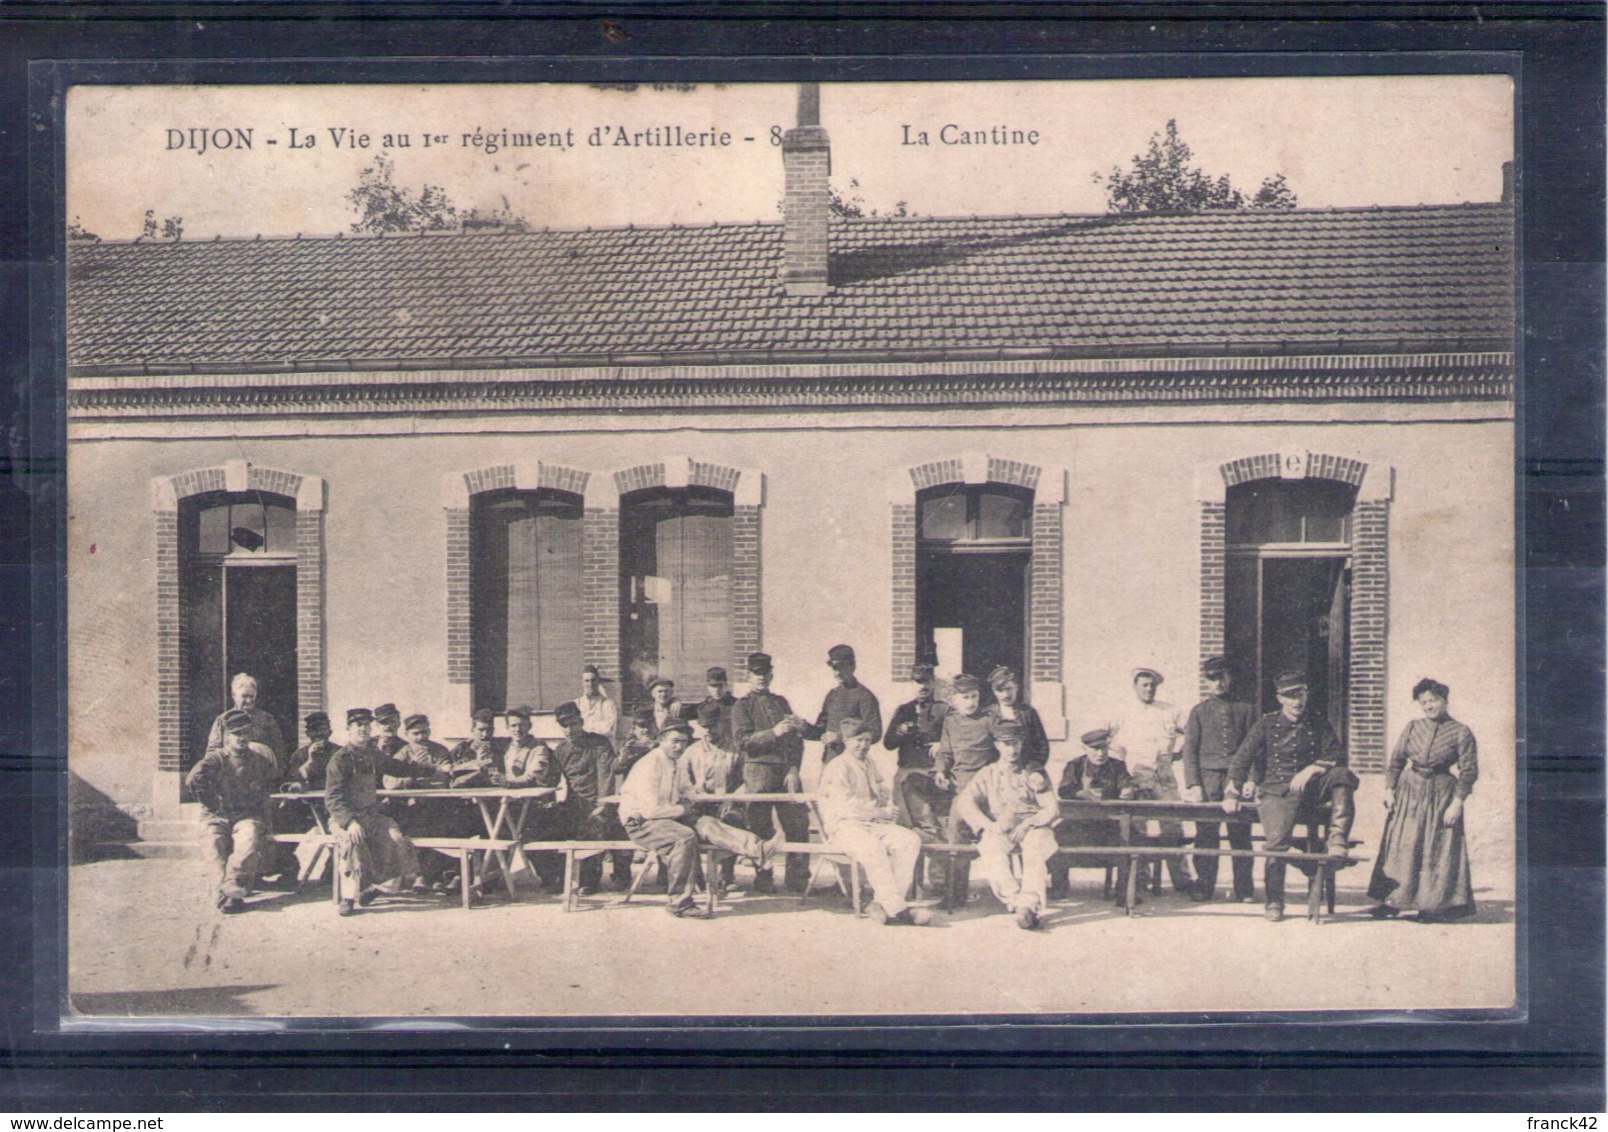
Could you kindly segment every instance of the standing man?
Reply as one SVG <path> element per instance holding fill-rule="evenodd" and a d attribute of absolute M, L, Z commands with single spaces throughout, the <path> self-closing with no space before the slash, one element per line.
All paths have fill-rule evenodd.
<path fill-rule="evenodd" d="M 1281 711 L 1263 715 L 1252 727 L 1231 760 L 1223 804 L 1225 813 L 1235 814 L 1247 778 L 1258 777 L 1257 806 L 1265 836 L 1264 848 L 1269 851 L 1290 850 L 1294 826 L 1311 815 L 1314 809 L 1326 803 L 1332 807 L 1327 849 L 1330 855 L 1348 856 L 1354 792 L 1360 782 L 1347 766 L 1347 755 L 1326 720 L 1309 715 L 1307 678 L 1300 672 L 1285 672 L 1274 681 Z M 1283 919 L 1286 860 L 1268 858 L 1264 868 L 1265 916 L 1276 923 Z M 1307 866 L 1299 866 L 1311 882 L 1312 873 Z"/>
<path fill-rule="evenodd" d="M 335 838 L 336 867 L 340 875 L 343 896 L 338 909 L 341 916 L 353 915 L 357 904 L 369 904 L 378 885 L 395 879 L 399 887 L 418 887 L 418 866 L 415 848 L 393 820 L 381 812 L 377 792 L 380 775 L 432 777 L 437 769 L 433 765 L 408 763 L 401 754 L 381 759 L 369 739 L 374 714 L 367 708 L 353 708 L 347 712 L 347 742 L 329 761 L 326 779 L 326 804 Z"/>
<path fill-rule="evenodd" d="M 706 673 L 706 698 L 698 704 L 683 709 L 683 718 L 689 722 L 698 721 L 703 724 L 703 710 L 706 705 L 715 705 L 719 710 L 713 722 L 705 724 L 707 736 L 718 749 L 729 751 L 734 750 L 731 733 L 731 711 L 737 702 L 735 696 L 730 692 L 727 672 L 722 666 L 709 667 Z"/>
<path fill-rule="evenodd" d="M 1185 729 L 1182 753 L 1186 800 L 1193 802 L 1223 802 L 1230 761 L 1255 722 L 1255 713 L 1251 705 L 1228 698 L 1233 676 L 1224 657 L 1216 654 L 1203 662 L 1202 673 L 1209 695 L 1192 709 Z M 1193 857 L 1197 883 L 1189 897 L 1199 903 L 1213 899 L 1220 860 L 1215 854 L 1202 853 Z M 1234 900 L 1247 904 L 1254 901 L 1253 857 L 1235 857 L 1231 859 Z M 1221 844 L 1218 822 L 1197 821 L 1195 845 L 1202 851 L 1216 850 Z M 1228 823 L 1228 837 L 1231 849 L 1248 851 L 1253 847 L 1250 823 Z"/>
<path fill-rule="evenodd" d="M 1023 736 L 1023 758 L 1030 765 L 1043 766 L 1047 763 L 1050 752 L 1046 730 L 1036 709 L 1032 705 L 1020 702 L 1020 679 L 1014 670 L 1004 665 L 994 669 L 988 678 L 996 700 L 988 710 L 997 720 L 1016 720 L 1021 725 Z"/>
<path fill-rule="evenodd" d="M 221 911 L 231 914 L 244 910 L 244 898 L 256 881 L 259 855 L 270 843 L 269 803 L 279 775 L 277 763 L 268 745 L 246 738 L 253 728 L 250 712 L 235 708 L 221 718 L 223 746 L 217 751 L 207 753 L 188 774 L 187 783 L 202 809 L 202 821 L 215 874 L 216 904 Z"/>
<path fill-rule="evenodd" d="M 608 681 L 594 664 L 585 664 L 582 669 L 582 694 L 574 703 L 582 713 L 585 731 L 607 738 L 612 743 L 616 740 L 618 729 L 618 707 L 604 686 Z"/>
<path fill-rule="evenodd" d="M 936 700 L 934 693 L 934 669 L 932 665 L 918 663 L 911 666 L 910 676 L 917 686 L 916 697 L 897 708 L 883 741 L 885 748 L 898 751 L 898 763 L 891 788 L 900 823 L 914 829 L 928 842 L 942 842 L 952 796 L 937 787 L 933 780 L 933 748 L 940 739 L 944 719 L 949 713 L 949 705 Z"/>
<path fill-rule="evenodd" d="M 1047 902 L 1048 864 L 1058 848 L 1051 826 L 1058 816 L 1058 805 L 1045 770 L 1025 762 L 1022 728 L 1013 721 L 1001 721 L 995 726 L 998 760 L 979 770 L 957 794 L 953 812 L 979 837 L 978 864 L 996 897 L 1015 915 L 1019 928 L 1035 929 Z M 1019 857 L 1021 873 L 1019 880 L 1012 866 L 1012 856 Z"/>
<path fill-rule="evenodd" d="M 674 681 L 662 676 L 651 680 L 648 686 L 654 723 L 654 734 L 656 735 L 671 722 L 683 721 L 683 707 L 675 695 Z"/>
<path fill-rule="evenodd" d="M 930 924 L 931 912 L 910 905 L 905 896 L 912 886 L 922 844 L 918 833 L 898 824 L 892 795 L 874 762 L 867 756 L 872 742 L 870 727 L 852 716 L 839 721 L 838 732 L 843 741 L 845 757 L 837 759 L 823 771 L 819 791 L 819 804 L 826 837 L 834 846 L 844 849 L 864 870 L 877 899 L 870 909 L 872 917 L 884 924 Z"/>
<path fill-rule="evenodd" d="M 784 840 L 782 830 L 763 842 L 752 833 L 733 828 L 708 815 L 700 815 L 685 799 L 683 778 L 677 763 L 692 740 L 689 725 L 676 719 L 659 734 L 659 744 L 633 767 L 622 791 L 620 814 L 629 838 L 650 853 L 664 853 L 668 877 L 668 909 L 673 916 L 700 916 L 692 891 L 697 865 L 697 850 L 700 842 L 753 860 L 757 872 L 768 872 L 771 858 Z"/>
<path fill-rule="evenodd" d="M 977 678 L 961 673 L 951 684 L 951 709 L 943 719 L 939 742 L 934 755 L 935 771 L 933 779 L 936 786 L 958 798 L 976 774 L 999 758 L 994 732 L 997 721 L 992 715 L 980 709 L 981 685 Z M 949 857 L 944 882 L 947 895 L 944 910 L 951 911 L 965 904 L 969 898 L 970 862 L 965 856 Z M 971 842 L 970 829 L 953 804 L 949 812 L 947 832 L 949 842 L 958 843 Z"/>
<path fill-rule="evenodd" d="M 283 771 L 285 758 L 289 748 L 283 741 L 280 729 L 273 716 L 258 707 L 258 682 L 251 674 L 242 672 L 235 675 L 231 682 L 231 695 L 233 707 L 216 717 L 209 734 L 206 750 L 209 754 L 223 749 L 225 732 L 224 721 L 231 709 L 246 712 L 250 721 L 244 733 L 247 741 L 267 746 L 272 752 L 277 766 Z"/>
<path fill-rule="evenodd" d="M 854 650 L 846 644 L 838 644 L 829 649 L 827 663 L 833 670 L 839 684 L 827 693 L 817 720 L 813 725 L 805 724 L 801 731 L 804 738 L 823 742 L 823 767 L 837 757 L 844 745 L 839 732 L 843 719 L 853 718 L 869 729 L 873 744 L 883 736 L 879 701 L 871 691 L 858 682 L 856 675 L 856 660 Z"/>
<path fill-rule="evenodd" d="M 802 722 L 793 712 L 786 698 L 769 691 L 774 669 L 771 656 L 758 651 L 749 656 L 750 691 L 732 709 L 732 730 L 736 752 L 742 756 L 744 789 L 749 793 L 799 793 L 802 789 L 800 770 L 803 755 Z M 779 822 L 786 840 L 801 843 L 809 840 L 809 817 L 803 804 L 749 804 L 748 818 L 751 829 L 762 839 L 770 840 Z M 803 892 L 808 885 L 809 869 L 806 859 L 789 853 L 786 865 L 785 884 L 790 891 Z M 767 894 L 776 891 L 768 859 L 764 867 L 756 870 L 755 893 Z"/>
<path fill-rule="evenodd" d="M 620 840 L 626 836 L 602 798 L 612 792 L 614 779 L 614 748 L 608 739 L 586 729 L 584 716 L 576 703 L 564 702 L 555 709 L 554 720 L 566 733 L 552 755 L 567 788 L 562 821 L 568 839 L 594 841 Z M 586 895 L 596 894 L 602 883 L 602 855 L 583 858 L 579 863 L 579 894 Z M 631 882 L 631 851 L 614 851 L 611 856 L 611 875 L 615 890 L 628 890 Z"/>
<path fill-rule="evenodd" d="M 1140 667 L 1132 671 L 1132 696 L 1108 723 L 1110 753 L 1124 762 L 1137 785 L 1139 798 L 1181 801 L 1179 779 L 1183 776 L 1173 768 L 1174 753 L 1183 732 L 1177 709 L 1171 704 L 1156 698 L 1163 676 L 1154 668 Z M 1174 891 L 1186 895 L 1194 889 L 1182 854 L 1165 858 Z M 1182 846 L 1185 841 L 1183 824 L 1175 820 L 1160 820 L 1157 841 L 1162 846 Z"/>

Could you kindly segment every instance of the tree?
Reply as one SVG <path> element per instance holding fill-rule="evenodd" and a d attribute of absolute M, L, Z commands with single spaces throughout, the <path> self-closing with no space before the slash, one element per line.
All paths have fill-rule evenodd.
<path fill-rule="evenodd" d="M 359 216 L 350 229 L 356 234 L 450 230 L 458 226 L 458 210 L 441 186 L 426 184 L 416 194 L 412 189 L 397 185 L 394 179 L 394 162 L 383 153 L 376 156 L 374 164 L 363 169 L 358 184 L 347 195 L 347 200 Z"/>
<path fill-rule="evenodd" d="M 1158 212 L 1167 213 L 1188 213 L 1210 210 L 1253 208 L 1264 209 L 1287 209 L 1297 207 L 1297 200 L 1282 174 L 1267 178 L 1249 200 L 1225 174 L 1215 178 L 1192 164 L 1192 150 L 1178 135 L 1176 120 L 1169 119 L 1164 130 L 1152 135 L 1146 154 L 1135 156 L 1129 171 L 1114 166 L 1108 175 L 1094 174 L 1094 182 L 1106 184 L 1109 210 L 1114 213 Z"/>
<path fill-rule="evenodd" d="M 75 214 L 67 229 L 67 238 L 71 241 L 100 242 L 101 238 L 96 234 L 88 230 L 83 224 L 80 217 Z"/>
<path fill-rule="evenodd" d="M 851 178 L 847 193 L 841 192 L 834 187 L 829 189 L 830 195 L 830 208 L 833 215 L 844 218 L 878 217 L 884 215 L 892 217 L 905 217 L 909 215 L 906 201 L 902 200 L 896 202 L 892 210 L 887 213 L 881 213 L 875 208 L 867 209 L 863 198 L 859 192 L 860 186 L 858 180 Z"/>
<path fill-rule="evenodd" d="M 171 216 L 163 219 L 159 228 L 154 209 L 146 209 L 143 218 L 141 239 L 156 239 L 160 231 L 161 238 L 172 241 L 182 240 L 183 226 L 183 218 L 179 216 Z"/>

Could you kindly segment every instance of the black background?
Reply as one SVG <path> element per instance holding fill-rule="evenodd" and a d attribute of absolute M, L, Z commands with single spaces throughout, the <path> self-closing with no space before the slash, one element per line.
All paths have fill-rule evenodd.
<path fill-rule="evenodd" d="M 614 7 L 503 4 L 7 5 L 0 16 L 0 574 L 0 918 L 9 938 L 0 972 L 5 1043 L 0 1109 L 44 1115 L 85 1111 L 386 1108 L 719 1109 L 1228 1109 L 1601 1111 L 1604 1106 L 1603 512 L 1604 14 L 1600 4 L 1199 4 L 928 7 L 866 5 Z M 1525 620 L 1520 938 L 1528 1016 L 1517 1020 L 1447 1018 L 1375 1026 L 1330 1018 L 1168 1018 L 1172 1025 L 883 1025 L 723 1025 L 385 1033 L 338 1022 L 279 1033 L 83 1034 L 57 1032 L 64 813 L 63 436 L 58 331 L 61 237 L 59 115 L 47 98 L 52 81 L 400 81 L 929 79 L 1452 71 L 1511 70 L 1519 80 L 1522 307 L 1521 577 Z M 786 952 L 752 958 L 786 979 Z M 32 61 L 81 61 L 52 77 Z M 1476 59 L 1410 53 L 1498 52 Z"/>

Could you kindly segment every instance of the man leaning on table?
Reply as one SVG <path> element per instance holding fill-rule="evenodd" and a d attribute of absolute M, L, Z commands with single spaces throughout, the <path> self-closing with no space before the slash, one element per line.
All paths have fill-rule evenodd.
<path fill-rule="evenodd" d="M 771 859 L 785 841 L 785 833 L 781 829 L 764 842 L 752 833 L 730 827 L 712 816 L 702 815 L 685 798 L 684 781 L 677 764 L 693 738 L 688 724 L 676 719 L 660 730 L 657 746 L 632 767 L 621 793 L 620 816 L 630 839 L 650 853 L 661 853 L 666 858 L 668 910 L 674 917 L 700 916 L 692 891 L 700 842 L 752 860 L 757 871 L 768 869 Z"/>
<path fill-rule="evenodd" d="M 338 908 L 340 916 L 353 915 L 357 906 L 370 904 L 381 884 L 395 881 L 399 888 L 414 887 L 429 890 L 419 882 L 417 854 L 411 842 L 392 819 L 381 812 L 377 789 L 381 774 L 428 779 L 438 777 L 439 769 L 432 763 L 415 763 L 402 753 L 387 757 L 379 756 L 369 741 L 373 714 L 368 708 L 353 708 L 347 712 L 347 742 L 328 762 L 325 801 L 335 839 L 336 867 L 340 875 L 343 897 Z"/>
<path fill-rule="evenodd" d="M 1354 792 L 1360 782 L 1347 766 L 1347 755 L 1327 721 L 1308 713 L 1308 686 L 1305 674 L 1293 671 L 1280 674 L 1274 683 L 1281 710 L 1262 716 L 1253 726 L 1231 760 L 1223 805 L 1224 812 L 1236 813 L 1246 780 L 1258 776 L 1257 805 L 1267 851 L 1289 851 L 1295 825 L 1313 814 L 1313 810 L 1327 802 L 1331 807 L 1327 853 L 1338 856 L 1348 856 Z M 1264 866 L 1265 915 L 1273 923 L 1283 919 L 1286 860 L 1268 857 Z M 1312 878 L 1309 866 L 1302 869 Z"/>
<path fill-rule="evenodd" d="M 873 727 L 855 717 L 846 717 L 839 721 L 836 730 L 844 745 L 842 753 L 823 770 L 817 797 L 827 840 L 850 855 L 863 868 L 877 900 L 870 908 L 871 917 L 885 924 L 927 925 L 933 920 L 928 910 L 910 905 L 905 896 L 911 888 L 922 845 L 920 834 L 897 823 L 891 792 L 874 762 L 867 755 L 873 739 Z"/>

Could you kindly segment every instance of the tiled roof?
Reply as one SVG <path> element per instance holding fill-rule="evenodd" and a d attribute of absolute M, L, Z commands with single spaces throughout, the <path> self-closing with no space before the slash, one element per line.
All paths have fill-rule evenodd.
<path fill-rule="evenodd" d="M 1386 209 L 1259 211 L 1170 216 L 939 219 L 883 218 L 833 222 L 830 293 L 818 298 L 787 297 L 780 288 L 781 224 L 385 237 L 75 244 L 70 250 L 68 357 L 76 372 L 207 368 L 553 364 L 743 357 L 942 356 L 992 350 L 1007 356 L 1178 355 L 1511 348 L 1514 329 L 1512 209 L 1495 204 Z"/>

